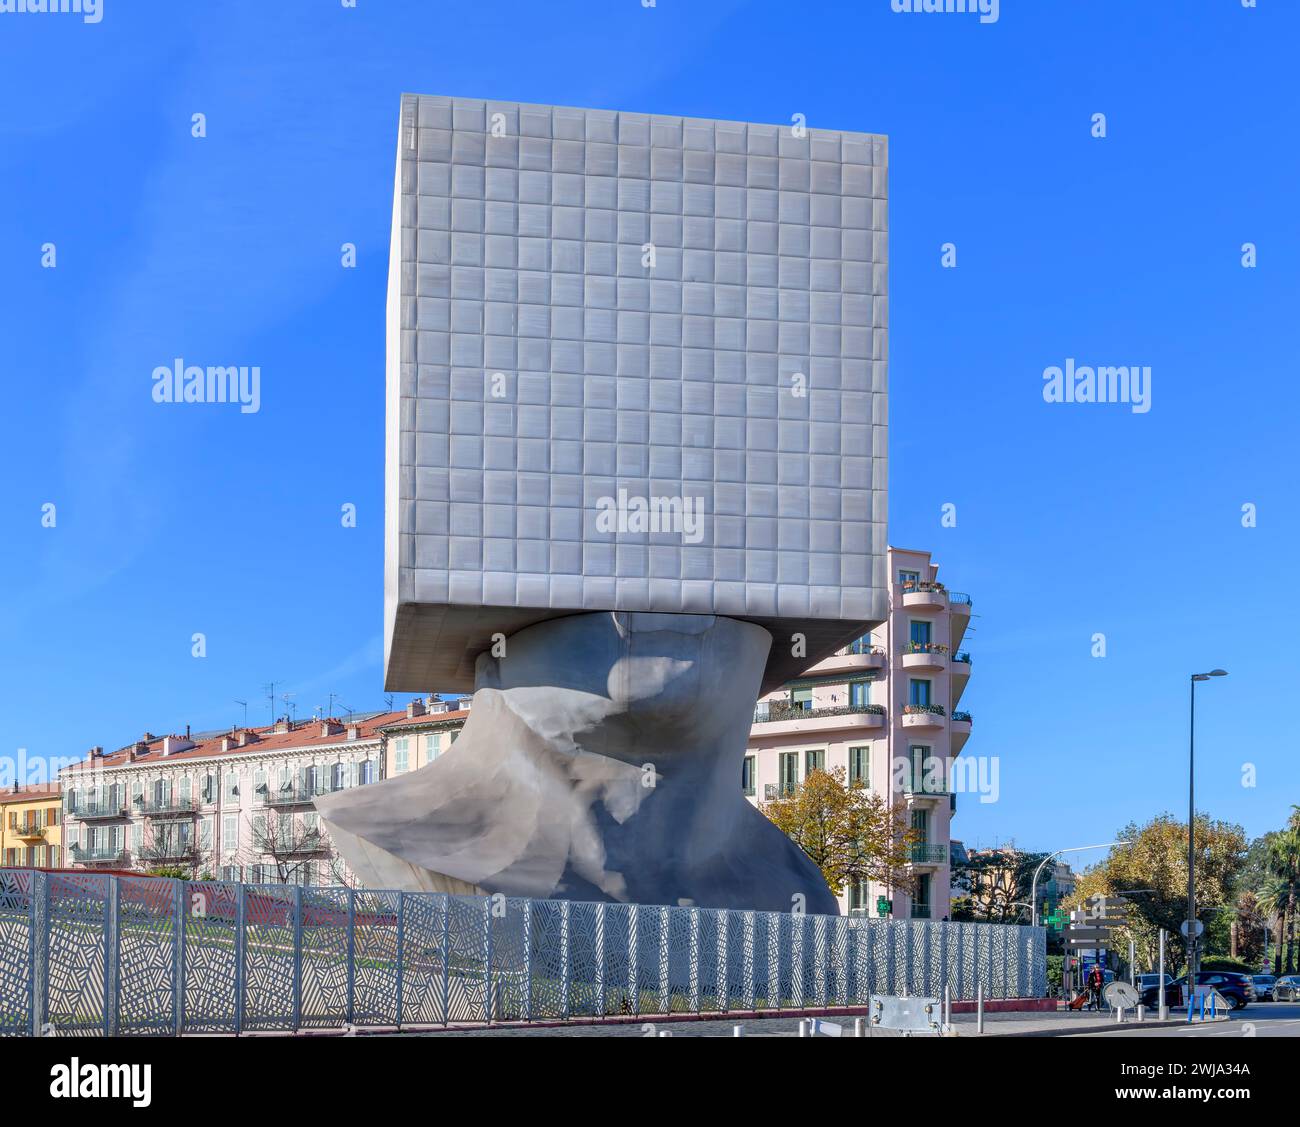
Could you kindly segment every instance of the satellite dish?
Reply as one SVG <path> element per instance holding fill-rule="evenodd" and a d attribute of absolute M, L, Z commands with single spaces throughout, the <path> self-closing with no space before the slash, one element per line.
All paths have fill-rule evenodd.
<path fill-rule="evenodd" d="M 1134 1009 L 1140 1001 L 1138 991 L 1130 983 L 1118 980 L 1110 983 L 1103 989 L 1103 995 L 1108 1005 L 1113 1009 Z"/>

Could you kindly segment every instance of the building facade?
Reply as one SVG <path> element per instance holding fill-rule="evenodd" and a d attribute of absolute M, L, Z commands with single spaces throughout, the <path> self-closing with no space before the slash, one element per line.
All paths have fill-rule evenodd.
<path fill-rule="evenodd" d="M 742 777 L 743 791 L 756 806 L 793 792 L 814 769 L 842 769 L 848 783 L 859 781 L 903 810 L 921 840 L 911 848 L 911 875 L 916 881 L 916 895 L 863 880 L 841 895 L 841 911 L 859 915 L 943 919 L 948 915 L 950 895 L 950 825 L 957 801 L 957 759 L 971 734 L 971 714 L 958 708 L 970 677 L 970 656 L 961 648 L 972 616 L 970 596 L 946 590 L 928 552 L 889 548 L 889 615 L 882 625 L 758 702 Z"/>
<path fill-rule="evenodd" d="M 95 747 L 86 761 L 61 771 L 64 865 L 83 868 L 183 871 L 187 876 L 252 882 L 333 885 L 353 882 L 352 874 L 337 855 L 313 805 L 318 796 L 363 785 L 425 765 L 448 747 L 469 713 L 466 701 L 455 707 L 432 695 L 410 701 L 403 711 L 296 722 L 285 717 L 266 727 L 235 728 L 217 733 L 156 736 L 149 732 L 133 744 L 108 753 Z"/>
<path fill-rule="evenodd" d="M 60 789 L 57 784 L 39 785 L 15 785 L 0 793 L 0 857 L 6 867 L 60 867 L 63 863 Z"/>

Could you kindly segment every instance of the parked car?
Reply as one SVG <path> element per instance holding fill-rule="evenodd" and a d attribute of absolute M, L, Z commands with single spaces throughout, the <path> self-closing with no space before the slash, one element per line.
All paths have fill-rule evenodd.
<path fill-rule="evenodd" d="M 1277 979 L 1274 988 L 1274 997 L 1276 1001 L 1300 1001 L 1300 975 L 1287 975 Z"/>
<path fill-rule="evenodd" d="M 1276 980 L 1275 976 L 1266 974 L 1252 975 L 1252 981 L 1255 987 L 1257 1001 L 1275 1001 L 1275 986 Z"/>
<path fill-rule="evenodd" d="M 1158 973 L 1148 973 L 1140 976 L 1138 988 L 1142 1005 L 1153 1010 L 1158 1008 L 1158 992 L 1160 977 Z M 1167 972 L 1164 977 L 1165 1005 L 1171 1008 L 1182 1007 L 1182 987 Z"/>
<path fill-rule="evenodd" d="M 1250 976 L 1242 973 L 1219 971 L 1203 971 L 1197 973 L 1197 985 L 1211 986 L 1223 997 L 1232 1010 L 1239 1009 L 1256 999 L 1256 989 Z M 1170 1007 L 1180 1007 L 1187 1004 L 1187 975 L 1166 984 L 1166 1005 Z M 1148 1008 L 1157 1008 L 1157 983 L 1153 981 L 1141 994 L 1141 1003 Z M 1300 986 L 1300 975 L 1296 983 Z"/>

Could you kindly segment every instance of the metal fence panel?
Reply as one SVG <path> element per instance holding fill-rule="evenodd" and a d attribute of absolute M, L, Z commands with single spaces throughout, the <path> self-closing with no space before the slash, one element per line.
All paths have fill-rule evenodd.
<path fill-rule="evenodd" d="M 55 1033 L 141 1034 L 550 1020 L 578 1017 L 862 1005 L 874 994 L 971 997 L 978 983 L 989 998 L 1043 995 L 1046 985 L 1045 931 L 1015 926 L 841 917 L 270 885 L 259 886 L 0 869 L 0 1034 L 36 1033 L 46 1021 Z"/>
<path fill-rule="evenodd" d="M 0 870 L 0 1035 L 38 1034 L 35 989 L 38 973 L 37 961 L 41 922 L 38 917 L 39 892 L 44 889 L 43 875 L 34 871 Z"/>

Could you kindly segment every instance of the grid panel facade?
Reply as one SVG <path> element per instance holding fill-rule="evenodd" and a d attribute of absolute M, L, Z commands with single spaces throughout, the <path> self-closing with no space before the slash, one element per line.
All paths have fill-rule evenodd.
<path fill-rule="evenodd" d="M 399 157 L 400 353 L 398 601 L 448 605 L 637 610 L 852 620 L 878 618 L 884 585 L 887 383 L 886 142 L 879 136 L 543 106 L 406 95 Z M 602 499 L 672 498 L 699 506 L 696 529 L 602 525 Z"/>

